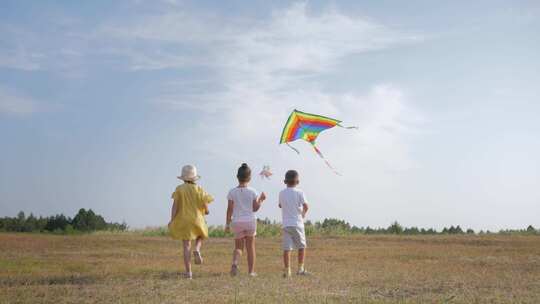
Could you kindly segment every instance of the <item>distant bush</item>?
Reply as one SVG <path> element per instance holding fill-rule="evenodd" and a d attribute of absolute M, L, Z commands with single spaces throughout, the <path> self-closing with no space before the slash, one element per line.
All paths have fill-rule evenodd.
<path fill-rule="evenodd" d="M 388 228 L 376 228 L 352 226 L 345 221 L 337 219 L 330 218 L 322 221 L 312 222 L 308 220 L 305 223 L 305 231 L 308 236 L 318 235 L 329 236 L 343 236 L 359 234 L 377 234 L 386 235 L 390 234 L 405 235 L 441 235 L 463 234 L 474 235 L 475 231 L 469 228 L 465 232 L 459 225 L 455 226 L 446 227 L 439 231 L 432 228 L 404 227 L 395 220 Z M 257 226 L 257 235 L 260 237 L 273 237 L 280 236 L 282 227 L 280 223 L 267 219 L 259 220 Z M 232 233 L 226 233 L 223 226 L 208 226 L 209 237 L 214 238 L 233 237 Z M 137 230 L 136 233 L 141 233 L 148 236 L 157 236 L 168 235 L 167 228 L 149 228 L 142 230 Z M 511 230 L 498 232 L 501 234 L 508 234 L 512 232 L 515 234 L 540 234 L 540 232 L 530 226 L 524 230 Z M 479 234 L 493 234 L 490 232 L 480 231 Z"/>
<path fill-rule="evenodd" d="M 267 219 L 263 220 L 258 220 L 257 229 L 257 235 L 262 237 L 275 236 L 280 235 L 281 231 L 281 225 L 275 222 L 274 223 Z M 142 229 L 138 229 L 131 231 L 131 232 L 145 236 L 169 236 L 169 232 L 168 227 L 165 226 L 161 227 L 149 227 Z M 209 237 L 214 238 L 232 237 L 234 233 L 230 232 L 226 233 L 224 227 L 225 226 L 212 226 L 212 225 L 208 227 L 208 233 Z"/>
<path fill-rule="evenodd" d="M 17 216 L 13 218 L 7 217 L 0 218 L 0 231 L 11 232 L 48 232 L 58 234 L 74 234 L 86 232 L 110 230 L 119 231 L 124 231 L 128 228 L 126 223 L 109 223 L 100 215 L 96 214 L 91 210 L 80 209 L 73 219 L 69 218 L 62 214 L 55 215 L 47 217 L 36 217 L 31 213 L 27 218 L 24 212 L 19 212 Z"/>
<path fill-rule="evenodd" d="M 11 232 L 45 232 L 59 234 L 75 234 L 99 231 L 100 232 L 127 232 L 128 228 L 127 223 L 107 223 L 104 218 L 90 210 L 80 209 L 73 219 L 60 214 L 48 217 L 36 217 L 31 213 L 27 218 L 22 210 L 15 218 L 8 217 L 0 218 L 0 231 Z M 424 235 L 476 235 L 475 231 L 471 229 L 462 230 L 461 225 L 445 227 L 440 232 L 433 228 L 404 227 L 396 221 L 392 222 L 387 228 L 357 227 L 343 220 L 332 218 L 327 218 L 322 221 L 313 222 L 309 220 L 305 222 L 305 231 L 307 236 L 318 235 L 329 235 L 342 236 L 360 234 L 369 234 Z M 261 237 L 273 237 L 281 235 L 282 224 L 268 219 L 259 219 L 257 223 L 257 235 Z M 168 236 L 169 232 L 167 226 L 133 230 L 128 232 L 147 236 Z M 508 235 L 540 235 L 540 231 L 531 225 L 523 229 L 517 229 L 501 230 L 495 234 Z M 208 226 L 209 236 L 215 238 L 232 237 L 232 233 L 226 233 L 223 226 Z M 480 230 L 477 235 L 493 234 L 493 232 Z"/>
<path fill-rule="evenodd" d="M 209 225 L 208 230 L 209 237 L 214 238 L 232 237 L 232 233 L 226 233 L 223 227 L 224 226 L 210 226 Z"/>
<path fill-rule="evenodd" d="M 513 229 L 501 230 L 500 229 L 499 234 L 508 235 L 540 235 L 540 230 L 535 229 L 532 225 L 529 225 L 526 229 L 522 229 L 512 230 Z"/>
<path fill-rule="evenodd" d="M 257 235 L 260 236 L 266 236 L 264 237 L 273 236 L 279 236 L 281 233 L 281 224 L 274 221 L 275 222 L 273 222 L 268 219 L 263 219 L 265 220 L 258 220 L 257 223 Z"/>
<path fill-rule="evenodd" d="M 168 236 L 169 234 L 168 228 L 166 227 L 157 227 L 153 228 L 146 228 L 141 230 L 137 230 L 134 232 L 137 232 L 143 235 L 144 236 Z"/>

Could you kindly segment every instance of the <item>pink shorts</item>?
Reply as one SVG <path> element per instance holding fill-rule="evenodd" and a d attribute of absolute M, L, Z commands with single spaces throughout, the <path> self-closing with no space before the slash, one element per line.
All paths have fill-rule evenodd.
<path fill-rule="evenodd" d="M 256 221 L 250 221 L 248 222 L 236 222 L 232 224 L 232 228 L 234 235 L 235 239 L 239 239 L 241 238 L 255 236 L 256 234 L 256 230 L 257 226 Z"/>

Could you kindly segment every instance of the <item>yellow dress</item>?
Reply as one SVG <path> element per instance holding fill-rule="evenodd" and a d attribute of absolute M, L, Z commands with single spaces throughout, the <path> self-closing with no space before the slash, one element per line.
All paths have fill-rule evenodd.
<path fill-rule="evenodd" d="M 203 188 L 198 185 L 189 183 L 184 183 L 176 188 L 172 195 L 172 198 L 177 205 L 177 212 L 173 220 L 169 226 L 169 231 L 172 238 L 179 240 L 193 240 L 199 237 L 204 239 L 208 238 L 208 229 L 204 218 L 205 210 L 205 205 L 213 201 L 213 197 L 207 193 Z"/>

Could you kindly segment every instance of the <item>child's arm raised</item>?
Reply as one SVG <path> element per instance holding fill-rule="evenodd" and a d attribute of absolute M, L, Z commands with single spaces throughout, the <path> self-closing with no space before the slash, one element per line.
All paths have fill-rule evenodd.
<path fill-rule="evenodd" d="M 266 198 L 266 196 L 264 192 L 262 192 L 260 196 L 255 200 L 253 202 L 253 211 L 255 212 L 259 210 L 262 204 L 262 203 Z"/>
<path fill-rule="evenodd" d="M 225 232 L 230 232 L 230 225 L 232 220 L 232 216 L 234 204 L 234 201 L 232 200 L 228 200 L 228 205 L 226 215 L 226 223 Z"/>

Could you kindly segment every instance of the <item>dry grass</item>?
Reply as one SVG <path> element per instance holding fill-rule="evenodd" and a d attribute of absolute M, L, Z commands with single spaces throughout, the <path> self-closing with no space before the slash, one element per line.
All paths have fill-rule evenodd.
<path fill-rule="evenodd" d="M 258 259 L 257 270 L 259 277 L 250 279 L 244 274 L 232 280 L 228 274 L 232 242 L 230 239 L 210 239 L 203 247 L 205 264 L 194 268 L 195 278 L 191 281 L 180 278 L 180 244 L 164 237 L 147 237 L 125 234 L 109 235 L 60 236 L 28 234 L 0 234 L 0 303 L 252 303 L 540 303 L 540 236 L 429 236 L 407 237 L 388 236 L 320 237 L 311 238 L 306 266 L 314 275 L 307 277 L 297 277 L 287 280 L 281 278 L 281 260 L 280 241 L 276 238 L 261 238 L 257 240 Z M 241 271 L 247 270 L 243 263 Z"/>

